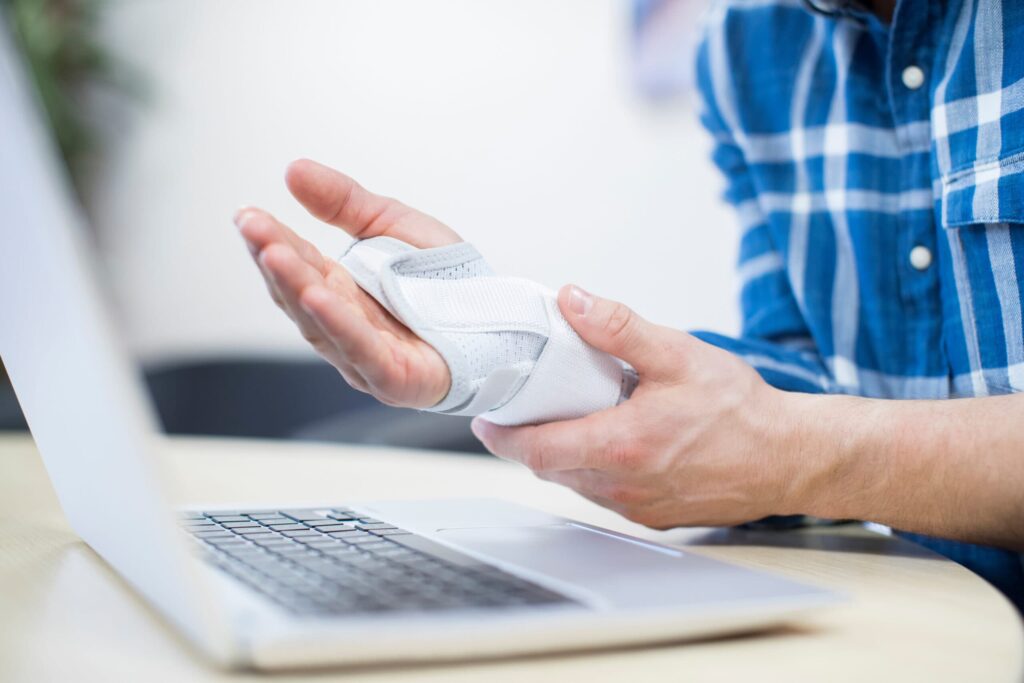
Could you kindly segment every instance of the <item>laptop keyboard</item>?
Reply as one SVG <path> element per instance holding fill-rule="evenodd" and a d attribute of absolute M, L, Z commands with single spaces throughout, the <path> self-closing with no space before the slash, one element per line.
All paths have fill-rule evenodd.
<path fill-rule="evenodd" d="M 367 612 L 413 611 L 517 607 L 573 603 L 570 599 L 429 540 L 346 508 L 328 510 L 275 510 L 194 512 L 183 515 L 180 523 L 197 543 L 203 558 L 294 614 L 323 616 Z"/>

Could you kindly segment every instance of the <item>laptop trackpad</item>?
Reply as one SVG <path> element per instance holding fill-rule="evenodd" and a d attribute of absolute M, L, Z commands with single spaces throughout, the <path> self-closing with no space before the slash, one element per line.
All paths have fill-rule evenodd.
<path fill-rule="evenodd" d="M 523 576 L 536 573 L 581 589 L 597 597 L 607 606 L 651 607 L 719 601 L 737 597 L 737 583 L 730 581 L 730 574 L 743 574 L 744 593 L 778 590 L 779 586 L 755 585 L 763 581 L 775 583 L 774 579 L 695 555 L 627 539 L 572 523 L 558 525 L 502 528 L 451 528 L 435 532 L 442 539 L 503 565 L 528 570 Z"/>

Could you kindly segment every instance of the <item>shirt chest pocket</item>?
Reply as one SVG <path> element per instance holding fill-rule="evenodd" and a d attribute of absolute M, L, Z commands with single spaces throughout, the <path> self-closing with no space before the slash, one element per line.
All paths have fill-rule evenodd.
<path fill-rule="evenodd" d="M 941 221 L 950 252 L 950 259 L 959 305 L 959 315 L 965 350 L 976 383 L 983 383 L 986 393 L 1003 393 L 1024 390 L 1024 333 L 1022 308 L 1024 277 L 1024 154 L 1014 154 L 949 174 L 942 179 Z M 949 330 L 959 339 L 961 331 L 957 330 Z M 972 393 L 978 393 L 979 387 L 974 385 Z"/>
<path fill-rule="evenodd" d="M 942 178 L 942 227 L 951 228 L 972 225 L 1007 223 L 1024 224 L 1024 152 L 1007 157 L 976 164 L 948 174 Z"/>

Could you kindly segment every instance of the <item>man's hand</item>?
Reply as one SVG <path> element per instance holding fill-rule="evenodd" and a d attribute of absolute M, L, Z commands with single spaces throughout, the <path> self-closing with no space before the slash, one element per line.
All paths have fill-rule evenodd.
<path fill-rule="evenodd" d="M 1024 550 L 1024 435 L 1024 394 L 956 400 L 899 401 L 784 392 L 767 385 L 755 370 L 731 354 L 684 333 L 650 324 L 622 305 L 565 286 L 559 294 L 560 311 L 585 341 L 634 365 L 641 381 L 628 402 L 577 420 L 522 427 L 500 427 L 477 417 L 472 429 L 494 454 L 525 464 L 541 478 L 565 485 L 634 521 L 656 528 L 704 525 L 729 525 L 773 515 L 802 513 L 824 518 L 872 520 L 901 530 Z"/>
<path fill-rule="evenodd" d="M 422 408 L 432 407 L 446 396 L 451 382 L 447 364 L 431 346 L 419 338 L 358 287 L 346 270 L 266 212 L 255 208 L 244 208 L 234 218 L 276 304 L 292 319 L 319 354 L 335 366 L 350 385 L 389 405 Z M 445 225 L 390 198 L 376 196 L 342 173 L 311 161 L 299 160 L 289 166 L 285 180 L 292 194 L 314 217 L 342 229 L 357 239 L 387 235 L 422 248 L 441 246 L 461 241 L 460 237 Z"/>
<path fill-rule="evenodd" d="M 621 304 L 595 297 L 573 287 L 562 288 L 558 304 L 564 316 L 587 343 L 631 363 L 639 374 L 639 385 L 629 400 L 615 407 L 580 419 L 535 426 L 500 427 L 477 417 L 472 429 L 493 454 L 525 464 L 541 478 L 565 485 L 634 521 L 659 529 L 683 525 L 722 525 L 800 511 L 800 483 L 811 469 L 794 467 L 788 436 L 778 415 L 787 395 L 765 383 L 754 369 L 731 354 L 681 332 L 651 324 Z"/>

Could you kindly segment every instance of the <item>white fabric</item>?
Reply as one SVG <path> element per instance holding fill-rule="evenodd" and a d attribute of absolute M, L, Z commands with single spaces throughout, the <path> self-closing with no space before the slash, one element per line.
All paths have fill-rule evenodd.
<path fill-rule="evenodd" d="M 440 353 L 448 365 L 453 380 L 447 397 L 428 410 L 460 415 L 482 415 L 495 424 L 518 425 L 576 418 L 613 406 L 628 397 L 635 384 L 635 373 L 619 360 L 586 344 L 571 328 L 558 310 L 555 293 L 527 279 L 496 276 L 472 245 L 464 243 L 421 250 L 393 238 L 381 237 L 355 242 L 340 260 L 362 289 Z"/>

